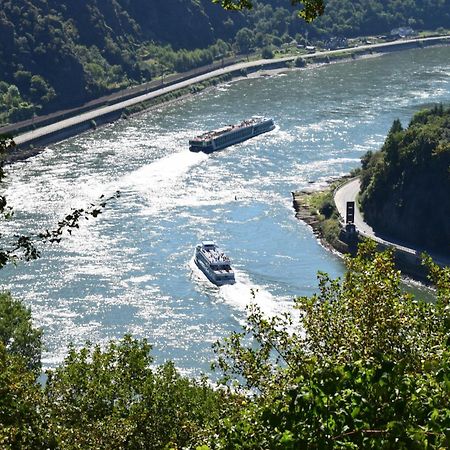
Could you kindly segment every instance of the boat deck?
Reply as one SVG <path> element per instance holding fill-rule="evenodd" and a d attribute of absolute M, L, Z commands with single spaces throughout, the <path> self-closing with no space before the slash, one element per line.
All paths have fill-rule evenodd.
<path fill-rule="evenodd" d="M 215 130 L 209 131 L 190 140 L 192 141 L 201 142 L 205 142 L 220 136 L 228 132 L 235 131 L 262 123 L 264 120 L 258 117 L 247 119 L 238 124 L 234 125 L 229 125 L 219 129 Z"/>
<path fill-rule="evenodd" d="M 228 256 L 226 256 L 223 252 L 216 250 L 218 249 L 213 249 L 201 248 L 201 252 L 205 257 L 210 264 L 213 265 L 228 265 L 230 264 L 230 260 Z"/>

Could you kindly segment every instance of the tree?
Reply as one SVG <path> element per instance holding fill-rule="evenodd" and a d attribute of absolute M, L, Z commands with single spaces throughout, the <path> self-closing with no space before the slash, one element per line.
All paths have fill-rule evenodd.
<path fill-rule="evenodd" d="M 40 103 L 44 104 L 49 102 L 55 98 L 56 94 L 53 88 L 49 86 L 47 82 L 39 75 L 34 75 L 31 77 L 30 88 L 30 96 L 36 103 Z"/>
<path fill-rule="evenodd" d="M 267 59 L 271 59 L 274 57 L 273 48 L 270 46 L 266 46 L 262 49 L 261 54 L 262 58 Z"/>
<path fill-rule="evenodd" d="M 448 131 L 450 124 L 450 108 L 435 104 L 433 108 L 424 110 L 415 114 L 408 127 L 404 129 L 398 119 L 393 122 L 392 126 L 380 151 L 364 156 L 361 174 L 361 204 L 367 221 L 379 231 L 414 245 L 444 253 L 450 239 L 450 223 L 447 219 L 450 215 L 450 180 L 447 169 L 450 165 L 450 138 Z"/>
<path fill-rule="evenodd" d="M 180 376 L 172 364 L 168 363 L 154 370 L 150 367 L 152 360 L 150 353 L 151 348 L 145 340 L 139 341 L 126 335 L 120 342 L 112 342 L 103 350 L 98 346 L 89 345 L 79 350 L 71 348 L 63 364 L 54 370 L 48 371 L 48 380 L 45 387 L 46 403 L 44 409 L 49 420 L 49 429 L 57 448 L 83 449 L 90 448 L 138 449 L 190 448 L 200 437 L 209 424 L 217 421 L 221 394 L 208 387 L 205 381 L 191 381 Z"/>
<path fill-rule="evenodd" d="M 253 45 L 254 41 L 254 39 L 253 34 L 251 30 L 247 28 L 241 28 L 236 35 L 235 41 L 237 46 L 238 46 L 239 52 L 247 54 L 250 50 Z"/>
<path fill-rule="evenodd" d="M 305 21 L 310 22 L 319 16 L 323 14 L 325 6 L 324 4 L 324 0 L 291 0 L 291 5 L 294 6 L 298 5 L 302 5 L 302 8 L 299 12 L 299 16 L 303 18 Z M 211 0 L 215 3 L 219 3 L 226 9 L 232 10 L 251 9 L 253 8 L 253 0 Z"/>
<path fill-rule="evenodd" d="M 306 67 L 307 63 L 305 59 L 301 57 L 296 57 L 296 60 L 295 58 L 294 63 L 295 67 L 301 68 Z"/>
<path fill-rule="evenodd" d="M 8 88 L 7 92 L 3 95 L 3 102 L 9 107 L 18 106 L 22 100 L 20 92 L 16 85 L 10 85 Z"/>
<path fill-rule="evenodd" d="M 50 448 L 46 443 L 43 415 L 40 406 L 42 402 L 42 392 L 40 387 L 37 383 L 35 374 L 29 371 L 23 358 L 11 353 L 5 346 L 0 340 L 0 447 L 6 450 L 19 449 L 31 449 L 42 450 Z"/>
<path fill-rule="evenodd" d="M 332 280 L 325 274 L 319 274 L 319 293 L 309 298 L 305 297 L 296 300 L 298 315 L 286 314 L 280 317 L 265 318 L 257 307 L 251 307 L 247 325 L 242 333 L 234 333 L 223 343 L 216 343 L 217 368 L 224 372 L 223 382 L 235 390 L 252 395 L 233 416 L 221 422 L 213 448 L 219 449 L 238 448 L 244 449 L 261 448 L 285 449 L 360 448 L 374 449 L 387 448 L 445 448 L 449 444 L 447 431 L 450 408 L 448 393 L 450 353 L 448 347 L 450 336 L 450 269 L 441 269 L 432 264 L 430 270 L 438 290 L 437 304 L 424 303 L 401 291 L 400 274 L 395 268 L 391 252 L 377 253 L 373 242 L 362 244 L 355 259 L 346 258 L 348 270 L 342 280 Z"/>
<path fill-rule="evenodd" d="M 0 341 L 8 353 L 22 358 L 26 367 L 37 375 L 40 373 L 42 344 L 41 339 L 42 331 L 33 327 L 30 309 L 26 309 L 20 301 L 13 299 L 9 293 L 0 293 Z"/>

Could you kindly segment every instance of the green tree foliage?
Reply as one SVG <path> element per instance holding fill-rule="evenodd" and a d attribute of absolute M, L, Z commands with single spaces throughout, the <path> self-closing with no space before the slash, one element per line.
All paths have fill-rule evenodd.
<path fill-rule="evenodd" d="M 254 42 L 254 39 L 253 34 L 251 30 L 247 28 L 243 28 L 237 32 L 235 41 L 237 46 L 240 53 L 248 53 L 253 46 Z"/>
<path fill-rule="evenodd" d="M 325 8 L 324 0 L 290 0 L 291 6 L 297 6 L 301 4 L 302 8 L 299 12 L 299 16 L 306 20 L 304 21 L 310 22 L 315 19 L 323 13 Z M 219 3 L 226 9 L 235 10 L 239 10 L 244 8 L 249 9 L 253 8 L 253 2 L 250 0 L 211 0 L 215 3 Z"/>
<path fill-rule="evenodd" d="M 36 380 L 40 372 L 42 347 L 41 338 L 41 330 L 34 328 L 31 319 L 31 312 L 19 301 L 14 299 L 7 293 L 1 292 L 0 297 L 0 449 L 19 449 L 26 448 L 41 449 L 45 448 L 45 432 L 41 413 L 39 409 L 42 399 L 42 392 Z"/>
<path fill-rule="evenodd" d="M 449 175 L 450 163 L 450 108 L 445 108 L 440 104 L 431 109 L 422 111 L 414 116 L 407 129 L 403 129 L 399 121 L 394 121 L 380 152 L 366 154 L 362 160 L 361 187 L 361 204 L 367 221 L 380 230 L 402 239 L 437 250 L 447 249 L 450 241 L 450 195 L 450 179 Z"/>
<path fill-rule="evenodd" d="M 228 53 L 212 49 L 220 42 L 230 47 L 238 38 L 237 34 L 244 28 L 251 31 L 254 45 L 261 49 L 271 44 L 288 42 L 294 38 L 304 45 L 317 40 L 324 42 L 331 37 L 348 37 L 389 33 L 392 28 L 409 25 L 417 29 L 447 27 L 450 22 L 450 3 L 444 0 L 410 0 L 406 2 L 395 0 L 219 0 L 178 0 L 174 3 L 157 0 L 89 0 L 81 2 L 48 0 L 3 0 L 0 15 L 0 83 L 17 87 L 20 95 L 3 97 L 5 91 L 0 86 L 0 123 L 16 121 L 70 106 L 79 105 L 91 99 L 127 86 L 149 80 L 153 76 L 160 76 L 159 66 L 164 66 L 170 71 L 184 71 L 209 63 L 219 54 Z M 300 14 L 306 21 L 296 17 L 300 7 Z"/>
<path fill-rule="evenodd" d="M 0 342 L 9 354 L 22 358 L 26 367 L 37 374 L 40 372 L 41 364 L 40 360 L 42 348 L 41 336 L 42 334 L 41 330 L 34 328 L 32 324 L 31 311 L 23 306 L 21 302 L 13 299 L 9 293 L 0 293 Z"/>
<path fill-rule="evenodd" d="M 5 450 L 22 449 L 34 449 L 39 450 L 47 448 L 45 436 L 46 432 L 43 422 L 42 410 L 38 407 L 42 404 L 42 392 L 40 387 L 36 382 L 36 375 L 26 367 L 25 359 L 11 353 L 0 340 L 0 447 Z"/>
<path fill-rule="evenodd" d="M 111 342 L 103 352 L 99 346 L 88 346 L 78 351 L 71 347 L 63 364 L 53 371 L 48 371 L 48 379 L 45 389 L 45 410 L 54 444 L 58 448 L 83 450 L 89 448 L 138 449 L 190 448 L 198 440 L 210 423 L 217 421 L 220 394 L 215 392 L 203 382 L 191 381 L 180 376 L 170 362 L 155 370 L 151 369 L 150 346 L 145 341 L 138 341 L 127 336 L 117 343 Z"/>
<path fill-rule="evenodd" d="M 362 244 L 356 259 L 346 259 L 348 270 L 343 279 L 332 280 L 325 274 L 319 274 L 319 292 L 311 297 L 297 298 L 295 312 L 267 319 L 255 306 L 251 308 L 247 326 L 242 333 L 234 333 L 224 343 L 215 345 L 218 355 L 217 367 L 224 372 L 224 384 L 231 388 L 212 389 L 206 380 L 196 381 L 181 377 L 170 362 L 154 369 L 149 346 L 145 340 L 139 341 L 127 336 L 102 348 L 90 344 L 80 349 L 70 348 L 64 363 L 49 372 L 45 386 L 41 389 L 20 355 L 12 354 L 0 340 L 0 443 L 2 448 L 65 449 L 165 449 L 190 448 L 199 450 L 220 449 L 387 449 L 440 449 L 449 447 L 450 399 L 448 395 L 450 380 L 450 269 L 441 269 L 426 258 L 437 293 L 436 304 L 426 303 L 401 292 L 399 272 L 395 270 L 391 252 L 377 253 L 373 242 Z M 10 314 L 10 321 L 20 327 L 21 310 L 16 308 Z"/>
<path fill-rule="evenodd" d="M 253 392 L 234 415 L 222 421 L 215 439 L 211 439 L 211 448 L 220 449 L 242 448 L 303 449 L 381 449 L 444 448 L 449 445 L 448 429 L 450 413 L 449 382 L 450 294 L 450 270 L 431 266 L 439 291 L 437 304 L 427 304 L 401 292 L 400 275 L 395 269 L 391 253 L 376 253 L 374 243 L 361 245 L 356 259 L 347 259 L 348 271 L 342 281 L 329 279 L 324 273 L 319 276 L 319 293 L 309 298 L 296 299 L 298 315 L 288 314 L 281 317 L 266 318 L 253 306 L 244 332 L 234 334 L 222 344 L 217 344 L 218 368 L 225 373 L 224 382 L 243 392 Z"/>
<path fill-rule="evenodd" d="M 272 59 L 274 56 L 273 50 L 271 46 L 267 46 L 262 49 L 261 54 L 262 58 L 267 59 Z"/>
<path fill-rule="evenodd" d="M 335 0 L 327 0 L 324 14 L 311 24 L 310 32 L 314 36 L 320 35 L 324 38 L 328 35 L 353 37 L 358 36 L 384 34 L 388 33 L 394 28 L 405 26 L 411 26 L 415 29 L 435 29 L 441 26 L 450 19 L 450 5 L 446 0 L 430 1 L 422 1 L 410 0 L 406 1 L 392 0 L 349 1 Z"/>
<path fill-rule="evenodd" d="M 56 95 L 55 91 L 48 84 L 41 76 L 37 75 L 33 75 L 30 80 L 30 88 L 29 90 L 31 99 L 36 103 L 40 104 L 44 104 L 48 103 L 54 99 Z"/>
<path fill-rule="evenodd" d="M 297 57 L 294 62 L 295 67 L 301 68 L 306 67 L 307 64 L 305 59 L 300 57 Z"/>
<path fill-rule="evenodd" d="M 204 49 L 189 50 L 185 49 L 175 50 L 169 45 L 162 46 L 151 43 L 144 45 L 141 49 L 141 70 L 146 72 L 149 78 L 161 77 L 162 73 L 184 72 L 202 66 L 210 64 L 219 59 L 227 56 L 230 51 L 231 46 L 224 41 L 219 39 L 216 43 Z"/>

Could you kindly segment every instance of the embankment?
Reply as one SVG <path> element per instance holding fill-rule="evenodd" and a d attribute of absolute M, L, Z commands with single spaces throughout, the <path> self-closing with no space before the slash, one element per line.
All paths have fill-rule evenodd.
<path fill-rule="evenodd" d="M 63 112 L 59 115 L 55 113 L 52 117 L 46 119 L 46 126 L 40 126 L 43 122 L 39 119 L 26 124 L 18 124 L 0 128 L 0 133 L 12 133 L 16 142 L 18 151 L 24 150 L 29 152 L 38 147 L 42 147 L 97 127 L 114 121 L 165 100 L 172 100 L 182 95 L 195 92 L 218 82 L 264 70 L 284 69 L 293 67 L 298 56 L 290 56 L 277 59 L 240 62 L 226 66 L 215 66 L 198 70 L 193 73 L 181 74 L 158 87 L 146 84 L 91 103 L 80 108 Z M 305 62 L 305 66 L 312 64 L 323 64 L 361 57 L 367 55 L 435 45 L 446 45 L 450 43 L 450 35 L 430 38 L 403 40 L 386 43 L 366 45 L 353 48 L 335 50 L 303 55 L 301 57 Z"/>
<path fill-rule="evenodd" d="M 386 237 L 382 239 L 376 235 L 371 235 L 354 226 L 346 227 L 345 223 L 344 212 L 337 208 L 334 199 L 335 194 L 338 189 L 351 181 L 352 177 L 348 176 L 332 182 L 322 190 L 307 190 L 292 192 L 293 198 L 293 206 L 296 212 L 296 217 L 309 225 L 320 242 L 326 247 L 336 251 L 342 255 L 346 254 L 355 255 L 358 243 L 365 239 L 371 239 L 375 241 L 380 251 L 389 250 L 393 252 L 396 267 L 406 276 L 424 283 L 428 283 L 428 268 L 422 264 L 422 251 L 414 249 L 389 241 Z M 448 262 L 435 255 L 431 254 L 434 261 L 442 267 L 448 266 Z"/>

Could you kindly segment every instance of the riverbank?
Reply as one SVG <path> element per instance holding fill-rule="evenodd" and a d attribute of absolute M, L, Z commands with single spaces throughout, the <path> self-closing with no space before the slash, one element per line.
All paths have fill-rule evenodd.
<path fill-rule="evenodd" d="M 292 56 L 271 60 L 262 60 L 243 62 L 211 71 L 191 78 L 185 76 L 182 81 L 139 95 L 68 118 L 15 136 L 16 145 L 15 155 L 10 155 L 9 161 L 23 159 L 42 150 L 45 146 L 113 122 L 144 110 L 155 105 L 201 91 L 209 86 L 223 82 L 223 76 L 226 80 L 249 76 L 265 76 L 269 71 L 286 70 L 312 67 L 335 62 L 343 62 L 363 57 L 372 56 L 394 51 L 407 49 L 450 44 L 450 36 L 394 41 L 389 43 L 365 45 L 358 47 L 320 52 L 298 56 Z M 128 97 L 122 94 L 119 99 Z"/>
<path fill-rule="evenodd" d="M 350 175 L 334 180 L 330 180 L 325 188 L 318 189 L 310 188 L 292 192 L 293 206 L 296 213 L 296 218 L 307 224 L 312 230 L 314 234 L 321 244 L 327 249 L 338 253 L 341 257 L 345 254 L 354 254 L 357 246 L 352 243 L 341 240 L 340 235 L 342 227 L 338 211 L 334 203 L 333 194 L 336 188 L 344 183 L 352 177 Z"/>
<path fill-rule="evenodd" d="M 355 181 L 353 176 L 349 175 L 338 179 L 330 181 L 326 187 L 320 190 L 308 189 L 292 192 L 293 200 L 293 205 L 297 218 L 310 226 L 314 234 L 323 246 L 341 256 L 356 254 L 358 243 L 365 239 L 371 239 L 375 241 L 380 251 L 393 250 L 396 266 L 404 276 L 428 285 L 428 270 L 422 263 L 422 251 L 405 247 L 405 246 L 379 238 L 376 234 L 370 236 L 358 222 L 356 229 L 345 227 L 345 207 L 336 204 L 336 196 L 341 189 Z M 442 267 L 448 266 L 448 263 L 431 254 L 434 261 Z"/>
<path fill-rule="evenodd" d="M 51 147 L 39 156 L 7 168 L 4 194 L 16 211 L 15 220 L 4 229 L 8 234 L 25 229 L 45 230 L 74 208 L 82 208 L 104 195 L 119 189 L 124 195 L 96 220 L 86 222 L 78 234 L 56 248 L 42 248 L 42 258 L 36 263 L 4 268 L 5 286 L 29 305 L 35 305 L 38 320 L 47 328 L 45 363 L 47 367 L 64 358 L 62 350 L 69 339 L 77 346 L 93 336 L 101 343 L 128 331 L 155 342 L 155 359 L 173 358 L 184 373 L 197 374 L 208 369 L 211 358 L 210 344 L 246 319 L 246 303 L 254 301 L 270 314 L 282 313 L 294 297 L 314 295 L 318 269 L 334 279 L 344 276 L 345 267 L 338 257 L 318 244 L 310 228 L 295 219 L 290 191 L 319 187 L 325 179 L 347 173 L 358 164 L 360 155 L 376 146 L 399 114 L 404 124 L 420 102 L 410 93 L 421 92 L 428 101 L 442 102 L 449 96 L 450 86 L 441 82 L 448 69 L 450 47 L 425 51 L 401 52 L 393 55 L 280 76 L 256 82 L 236 82 L 166 106 L 156 106 L 153 111 Z M 246 143 L 208 156 L 187 151 L 186 138 L 193 132 L 210 128 L 215 123 L 234 123 L 242 116 L 247 117 L 267 107 L 280 127 Z M 202 239 L 215 239 L 233 260 L 238 282 L 233 288 L 215 289 L 190 264 L 194 247 Z M 384 74 L 391 75 L 387 91 Z M 344 89 L 332 80 L 343 79 Z M 193 354 L 201 363 L 191 362 Z M 366 99 L 369 88 L 372 98 Z"/>

